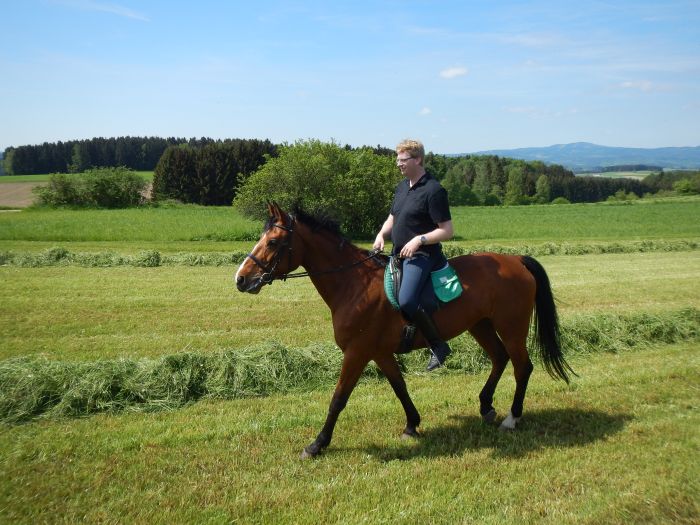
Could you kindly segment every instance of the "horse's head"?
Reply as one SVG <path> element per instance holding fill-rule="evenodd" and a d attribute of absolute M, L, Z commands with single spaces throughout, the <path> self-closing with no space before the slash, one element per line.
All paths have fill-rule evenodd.
<path fill-rule="evenodd" d="M 257 294 L 264 284 L 271 284 L 274 279 L 282 277 L 299 267 L 298 251 L 294 251 L 295 241 L 298 236 L 294 234 L 295 221 L 289 214 L 285 212 L 275 203 L 270 203 L 268 207 L 270 217 L 260 239 L 240 266 L 235 276 L 236 285 L 239 291 Z"/>

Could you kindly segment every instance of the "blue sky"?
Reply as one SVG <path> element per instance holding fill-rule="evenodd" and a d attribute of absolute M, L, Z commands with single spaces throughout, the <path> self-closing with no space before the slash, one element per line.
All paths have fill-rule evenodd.
<path fill-rule="evenodd" d="M 268 139 L 278 143 L 313 138 L 356 146 L 381 144 L 392 148 L 403 137 L 421 138 L 430 152 L 453 153 L 587 141 L 616 147 L 700 146 L 700 2 L 696 1 L 311 1 L 246 1 L 27 0 L 2 2 L 0 11 L 0 148 L 51 141 L 129 135 Z"/>

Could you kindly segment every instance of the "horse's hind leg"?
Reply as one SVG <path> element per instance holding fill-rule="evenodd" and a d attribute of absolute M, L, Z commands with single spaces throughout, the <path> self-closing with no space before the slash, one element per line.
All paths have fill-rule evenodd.
<path fill-rule="evenodd" d="M 495 419 L 497 414 L 493 406 L 493 399 L 495 390 L 509 359 L 505 346 L 499 337 L 489 319 L 483 319 L 472 327 L 469 331 L 475 339 L 485 351 L 491 360 L 492 366 L 491 372 L 479 396 L 480 402 L 480 413 L 484 421 L 491 424 Z"/>
<path fill-rule="evenodd" d="M 402 405 L 405 411 L 407 422 L 402 437 L 418 437 L 418 432 L 417 428 L 420 423 L 420 416 L 410 397 L 402 374 L 397 361 L 393 353 L 375 358 L 375 361 L 388 380 L 391 386 Z"/>
<path fill-rule="evenodd" d="M 516 385 L 513 401 L 510 412 L 500 426 L 500 430 L 514 430 L 522 415 L 524 400 L 528 384 L 529 378 L 533 370 L 533 365 L 529 357 L 526 346 L 527 334 L 528 325 L 519 333 L 511 331 L 508 338 L 504 338 L 504 343 L 513 364 L 514 374 Z"/>

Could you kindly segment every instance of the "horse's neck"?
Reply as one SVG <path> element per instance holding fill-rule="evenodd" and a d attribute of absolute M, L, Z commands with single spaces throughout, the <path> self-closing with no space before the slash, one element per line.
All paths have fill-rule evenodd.
<path fill-rule="evenodd" d="M 319 236 L 315 236 L 305 243 L 302 265 L 309 273 L 314 285 L 326 304 L 333 311 L 343 303 L 352 298 L 356 291 L 366 288 L 368 276 L 363 264 L 352 266 L 353 263 L 360 262 L 366 255 L 360 250 L 349 243 Z"/>

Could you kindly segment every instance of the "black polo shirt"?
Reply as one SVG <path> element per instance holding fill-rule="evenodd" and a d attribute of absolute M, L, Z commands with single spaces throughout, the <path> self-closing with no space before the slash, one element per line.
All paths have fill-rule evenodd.
<path fill-rule="evenodd" d="M 391 234 L 394 255 L 399 253 L 402 247 L 414 237 L 430 232 L 437 228 L 439 223 L 451 220 L 447 192 L 436 179 L 426 173 L 417 183 L 410 187 L 408 179 L 401 180 L 396 189 L 390 213 L 395 217 Z M 422 252 L 427 255 L 432 255 L 441 251 L 441 244 L 423 245 L 418 252 Z"/>

